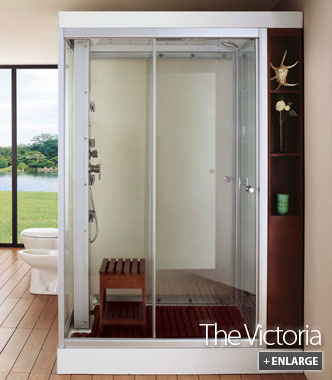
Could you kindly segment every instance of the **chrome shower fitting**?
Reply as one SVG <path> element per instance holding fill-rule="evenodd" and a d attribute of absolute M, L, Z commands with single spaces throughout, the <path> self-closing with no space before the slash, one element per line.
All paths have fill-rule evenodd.
<path fill-rule="evenodd" d="M 101 164 L 93 164 L 89 163 L 89 169 L 88 167 L 89 175 L 89 201 L 90 205 L 89 216 L 89 222 L 95 224 L 95 232 L 93 237 L 89 237 L 89 242 L 94 243 L 98 236 L 99 232 L 98 218 L 94 202 L 92 187 L 95 182 L 95 174 L 92 173 L 98 173 L 99 181 L 101 178 Z M 89 159 L 98 157 L 98 153 L 97 149 L 92 149 L 95 148 L 95 139 L 89 139 Z M 92 101 L 90 104 L 90 111 L 94 113 L 95 107 Z"/>
<path fill-rule="evenodd" d="M 90 223 L 94 222 L 95 218 L 96 218 L 96 211 L 94 210 L 89 210 L 89 221 Z"/>
<path fill-rule="evenodd" d="M 89 186 L 93 186 L 95 182 L 95 175 L 93 174 L 89 174 Z"/>
<path fill-rule="evenodd" d="M 239 48 L 239 47 L 235 42 L 228 40 L 222 40 L 224 41 L 220 41 L 220 45 L 221 45 L 229 49 L 235 50 Z"/>
<path fill-rule="evenodd" d="M 101 179 L 101 165 L 100 163 L 98 164 L 94 164 L 96 165 L 90 164 L 89 165 L 89 174 L 94 173 L 98 173 L 98 177 L 100 181 Z"/>
<path fill-rule="evenodd" d="M 93 158 L 97 158 L 98 157 L 98 153 L 97 149 L 92 149 L 94 150 L 89 150 L 89 159 Z"/>
<path fill-rule="evenodd" d="M 95 103 L 93 100 L 89 102 L 89 108 L 90 112 L 95 112 Z"/>

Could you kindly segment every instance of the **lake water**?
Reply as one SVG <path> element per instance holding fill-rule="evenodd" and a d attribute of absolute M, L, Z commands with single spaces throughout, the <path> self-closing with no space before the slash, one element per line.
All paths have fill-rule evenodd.
<path fill-rule="evenodd" d="M 18 191 L 25 191 L 48 192 L 58 192 L 58 172 L 51 172 L 49 173 L 18 173 Z M 0 173 L 0 191 L 12 191 L 12 178 L 11 173 Z"/>

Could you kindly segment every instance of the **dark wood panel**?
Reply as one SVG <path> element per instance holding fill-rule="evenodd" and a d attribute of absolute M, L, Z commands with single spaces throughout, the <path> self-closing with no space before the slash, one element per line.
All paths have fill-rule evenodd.
<path fill-rule="evenodd" d="M 287 83 L 300 83 L 295 87 L 282 87 L 276 92 L 276 81 L 269 81 L 269 97 L 268 101 L 269 127 L 269 179 L 268 208 L 269 212 L 268 225 L 268 278 L 267 301 L 267 322 L 269 330 L 280 326 L 280 329 L 301 329 L 303 325 L 303 294 L 304 240 L 304 143 L 303 74 L 303 42 L 301 29 L 268 29 L 268 64 L 271 62 L 278 67 L 286 49 L 288 51 L 284 64 L 289 65 L 299 60 L 299 64 L 289 71 Z M 293 102 L 292 106 L 299 116 L 287 120 L 284 125 L 284 152 L 280 154 L 279 143 L 279 114 L 275 109 L 275 104 L 282 96 L 286 102 Z M 276 194 L 285 193 L 290 195 L 289 212 L 287 216 L 279 216 L 276 207 L 277 203 Z M 275 336 L 270 335 L 269 340 L 275 342 Z M 268 74 L 270 78 L 273 73 L 269 66 Z"/>
<path fill-rule="evenodd" d="M 285 217 L 272 216 L 269 219 L 270 232 L 269 237 L 268 279 L 269 283 L 268 292 L 268 323 L 269 327 L 274 327 L 281 326 L 285 328 L 296 328 L 302 326 L 303 322 L 303 260 L 299 253 L 303 250 L 302 227 L 302 221 L 300 217 L 288 217 L 285 223 Z"/>

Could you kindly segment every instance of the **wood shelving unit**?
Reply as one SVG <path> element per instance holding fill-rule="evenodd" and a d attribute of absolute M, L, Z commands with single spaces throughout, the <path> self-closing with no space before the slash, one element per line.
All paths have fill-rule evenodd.
<path fill-rule="evenodd" d="M 303 98 L 303 46 L 302 29 L 268 29 L 268 66 L 271 62 L 278 67 L 286 49 L 287 51 L 285 65 L 289 65 L 299 60 L 299 64 L 290 70 L 287 79 L 287 83 L 300 83 L 295 87 L 282 87 L 276 91 L 277 82 L 269 80 L 269 152 L 268 241 L 268 288 L 267 311 L 267 324 L 269 329 L 279 328 L 284 329 L 301 329 L 303 325 L 303 300 L 304 224 L 304 121 Z M 279 112 L 275 110 L 275 105 L 282 95 L 286 103 L 291 101 L 298 116 L 289 118 L 284 125 L 284 150 L 281 154 L 279 147 Z M 289 194 L 289 213 L 283 217 L 277 214 L 277 193 Z M 268 74 L 270 79 L 275 74 L 269 65 Z M 270 334 L 269 341 L 275 342 L 275 336 Z"/>

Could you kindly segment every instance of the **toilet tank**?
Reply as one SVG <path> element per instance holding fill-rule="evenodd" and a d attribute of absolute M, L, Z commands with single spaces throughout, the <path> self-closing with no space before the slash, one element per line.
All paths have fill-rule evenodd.
<path fill-rule="evenodd" d="M 22 231 L 20 235 L 25 248 L 26 249 L 43 249 L 41 248 L 50 249 L 58 249 L 58 229 L 54 228 L 30 228 Z"/>

